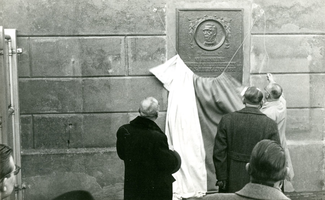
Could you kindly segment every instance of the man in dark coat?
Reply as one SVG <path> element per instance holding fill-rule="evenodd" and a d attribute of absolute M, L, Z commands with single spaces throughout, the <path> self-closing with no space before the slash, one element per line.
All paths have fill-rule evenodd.
<path fill-rule="evenodd" d="M 172 200 L 172 184 L 175 180 L 171 174 L 174 173 L 180 168 L 180 158 L 177 152 L 169 149 L 166 136 L 154 121 L 157 120 L 159 107 L 156 99 L 152 97 L 148 97 L 142 101 L 139 110 L 140 115 L 130 122 L 130 124 L 126 124 L 120 127 L 117 132 L 117 152 L 119 157 L 124 161 L 125 167 L 124 194 L 124 200 L 153 200 Z"/>
<path fill-rule="evenodd" d="M 250 177 L 245 170 L 245 166 L 249 161 L 251 153 L 255 145 L 260 141 L 264 139 L 272 139 L 280 143 L 277 125 L 274 121 L 261 112 L 259 109 L 262 104 L 263 94 L 259 89 L 253 86 L 247 89 L 244 95 L 243 103 L 245 104 L 245 108 L 235 112 L 229 113 L 223 116 L 219 124 L 214 146 L 213 159 L 215 167 L 217 179 L 217 184 L 219 187 L 219 192 L 235 192 L 239 190 L 250 181 Z"/>

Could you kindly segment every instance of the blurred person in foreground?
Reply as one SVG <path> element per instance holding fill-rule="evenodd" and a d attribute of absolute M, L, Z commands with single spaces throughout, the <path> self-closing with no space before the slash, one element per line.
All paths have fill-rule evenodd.
<path fill-rule="evenodd" d="M 283 191 L 289 192 L 293 192 L 294 190 L 293 186 L 291 182 L 294 176 L 294 173 L 290 153 L 287 146 L 286 139 L 286 126 L 287 112 L 286 101 L 283 94 L 283 90 L 281 86 L 275 82 L 272 74 L 267 72 L 268 85 L 264 88 L 265 92 L 265 101 L 260 111 L 276 122 L 278 127 L 280 140 L 281 144 L 285 151 L 286 157 L 286 166 L 289 167 L 290 171 L 284 182 Z"/>
<path fill-rule="evenodd" d="M 271 139 L 280 142 L 277 125 L 274 120 L 271 119 L 261 112 L 260 109 L 263 103 L 263 93 L 258 87 L 253 86 L 246 89 L 243 96 L 243 102 L 246 106 L 243 109 L 224 115 L 220 121 L 215 139 L 213 155 L 213 159 L 216 172 L 217 183 L 216 184 L 219 188 L 219 192 L 224 193 L 232 193 L 237 191 L 244 187 L 251 179 L 245 170 L 245 165 L 249 161 L 251 153 L 255 145 L 260 141 L 264 139 Z"/>
<path fill-rule="evenodd" d="M 286 165 L 286 159 L 284 150 L 281 145 L 277 142 L 272 140 L 264 139 L 257 143 L 252 152 L 249 163 L 246 164 L 246 169 L 250 177 L 250 182 L 247 184 L 240 190 L 234 193 L 217 193 L 210 195 L 205 196 L 202 200 L 239 200 L 252 199 L 275 200 L 287 200 L 289 199 L 281 190 L 282 185 L 285 178 L 289 172 L 289 169 Z"/>
<path fill-rule="evenodd" d="M 20 169 L 20 167 L 16 165 L 15 164 L 13 157 L 13 152 L 12 148 L 4 144 L 0 144 L 0 199 L 4 199 L 11 195 L 12 191 L 13 192 L 16 181 L 16 177 L 15 176 L 19 173 Z"/>
<path fill-rule="evenodd" d="M 169 149 L 167 141 L 167 137 L 155 122 L 158 117 L 159 107 L 158 101 L 152 97 L 146 97 L 141 103 L 139 109 L 139 116 L 137 117 L 128 124 L 126 124 L 120 127 L 117 132 L 117 144 L 116 144 L 118 156 L 124 161 L 125 167 L 124 190 L 124 200 L 172 200 L 172 184 L 175 180 L 172 175 L 174 173 L 180 168 L 181 160 L 177 152 Z"/>

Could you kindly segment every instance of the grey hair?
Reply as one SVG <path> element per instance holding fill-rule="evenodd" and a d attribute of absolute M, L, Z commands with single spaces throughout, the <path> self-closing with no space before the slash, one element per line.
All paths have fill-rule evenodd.
<path fill-rule="evenodd" d="M 153 97 L 148 97 L 141 101 L 141 103 L 139 109 L 140 116 L 147 117 L 158 117 L 159 105 L 158 100 Z"/>

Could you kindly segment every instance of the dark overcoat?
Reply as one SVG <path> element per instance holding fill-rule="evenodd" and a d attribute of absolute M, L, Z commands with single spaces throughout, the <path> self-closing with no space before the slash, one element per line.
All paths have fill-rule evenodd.
<path fill-rule="evenodd" d="M 168 200 L 172 200 L 172 182 L 175 180 L 172 175 L 179 167 L 179 161 L 174 151 L 169 150 L 166 136 L 154 121 L 139 116 L 128 124 L 121 126 L 117 132 L 117 152 L 119 157 L 123 160 L 125 165 L 124 196 L 124 200 L 148 200 L 146 199 Z"/>
<path fill-rule="evenodd" d="M 264 139 L 269 139 L 274 140 L 280 143 L 277 125 L 274 121 L 261 112 L 260 112 L 258 108 L 246 107 L 241 110 L 224 115 L 221 120 L 218 126 L 217 134 L 215 138 L 215 142 L 213 155 L 213 159 L 216 171 L 217 180 L 227 180 L 227 187 L 225 192 L 236 192 L 242 188 L 250 181 L 250 177 L 246 170 L 245 166 L 249 161 L 251 153 L 255 145 L 260 141 Z"/>

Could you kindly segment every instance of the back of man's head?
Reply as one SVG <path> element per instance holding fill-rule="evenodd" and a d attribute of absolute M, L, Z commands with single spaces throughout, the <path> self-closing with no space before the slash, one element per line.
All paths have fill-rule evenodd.
<path fill-rule="evenodd" d="M 248 173 L 249 173 L 253 182 L 262 184 L 271 185 L 280 180 L 284 180 L 287 173 L 285 152 L 281 145 L 276 142 L 271 140 L 266 139 L 257 143 L 254 148 L 252 152 L 248 169 Z"/>
<path fill-rule="evenodd" d="M 0 144 L 0 180 L 2 180 L 7 174 L 11 172 L 12 168 L 11 170 L 10 162 L 10 158 L 12 155 L 12 148 L 4 144 Z"/>
<path fill-rule="evenodd" d="M 152 119 L 154 119 L 158 117 L 159 107 L 158 101 L 154 98 L 152 97 L 148 97 L 141 101 L 141 103 L 139 109 L 140 116 Z"/>
<path fill-rule="evenodd" d="M 267 91 L 273 100 L 274 99 L 279 99 L 281 97 L 282 93 L 282 88 L 279 84 L 275 83 L 270 83 L 267 87 Z"/>
<path fill-rule="evenodd" d="M 244 103 L 246 103 L 254 105 L 259 105 L 263 99 L 263 92 L 261 90 L 254 86 L 252 86 L 247 88 L 244 94 Z"/>

